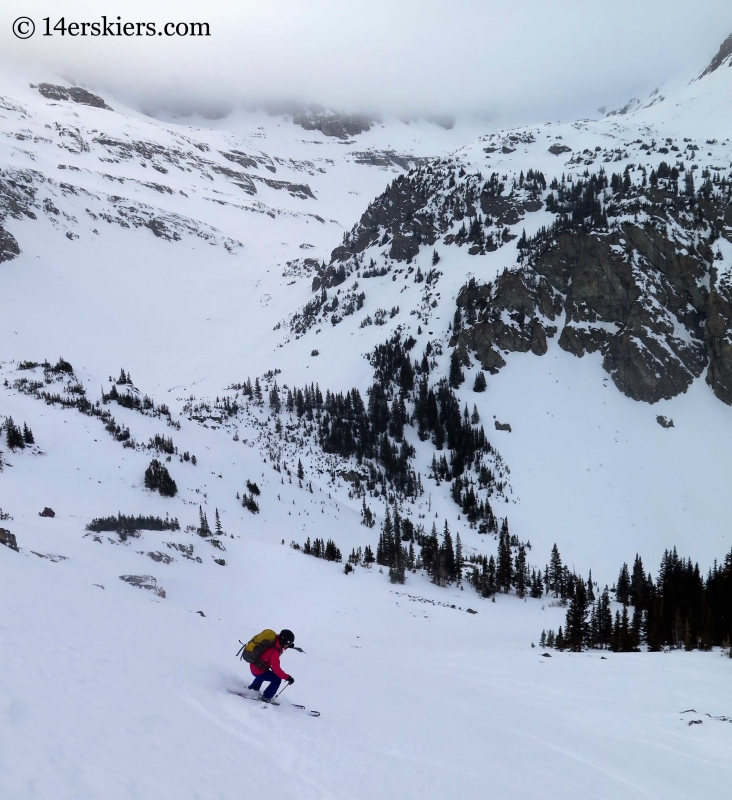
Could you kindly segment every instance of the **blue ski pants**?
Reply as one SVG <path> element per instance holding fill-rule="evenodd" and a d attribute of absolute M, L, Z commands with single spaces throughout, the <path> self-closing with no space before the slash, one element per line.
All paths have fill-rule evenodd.
<path fill-rule="evenodd" d="M 270 700 L 277 692 L 280 686 L 282 679 L 275 675 L 275 673 L 270 669 L 264 673 L 256 676 L 248 688 L 254 690 L 259 690 L 263 682 L 269 682 L 269 685 L 263 693 L 263 697 Z"/>

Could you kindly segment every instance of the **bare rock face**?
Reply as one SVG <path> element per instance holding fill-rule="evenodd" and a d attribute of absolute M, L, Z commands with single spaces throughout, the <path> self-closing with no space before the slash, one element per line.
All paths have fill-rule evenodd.
<path fill-rule="evenodd" d="M 0 262 L 9 261 L 11 260 L 20 254 L 20 248 L 14 236 L 0 225 Z"/>
<path fill-rule="evenodd" d="M 717 280 L 713 244 L 715 234 L 732 239 L 732 212 L 723 197 L 713 192 L 681 195 L 671 184 L 642 190 L 636 195 L 650 211 L 644 223 L 625 220 L 610 226 L 598 217 L 595 224 L 565 222 L 520 245 L 519 264 L 485 286 L 472 281 L 462 289 L 456 302 L 462 318 L 450 344 L 460 349 L 463 362 L 473 352 L 484 369 L 494 373 L 504 365 L 503 352 L 530 352 L 541 356 L 558 327 L 550 324 L 564 314 L 558 345 L 578 357 L 600 351 L 605 369 L 622 392 L 635 400 L 652 403 L 684 393 L 709 364 L 707 379 L 718 398 L 732 405 L 732 280 L 725 275 Z M 708 220 L 707 235 L 699 235 L 700 220 Z"/>
<path fill-rule="evenodd" d="M 433 245 L 437 237 L 433 217 L 425 208 L 430 198 L 430 192 L 428 186 L 400 174 L 383 194 L 370 204 L 344 244 L 334 249 L 331 255 L 331 261 L 345 261 L 381 240 L 384 230 L 392 241 L 390 257 L 399 261 L 414 257 L 422 244 Z"/>
<path fill-rule="evenodd" d="M 169 564 L 175 560 L 172 557 L 165 553 L 158 551 L 150 551 L 145 554 L 154 561 L 158 563 Z"/>
<path fill-rule="evenodd" d="M 37 87 L 40 94 L 48 99 L 58 101 L 70 101 L 85 105 L 108 110 L 112 110 L 104 101 L 102 98 L 80 87 L 66 87 L 44 83 L 42 83 Z"/>
<path fill-rule="evenodd" d="M 732 281 L 728 275 L 715 281 L 709 294 L 707 323 L 705 331 L 705 335 L 709 356 L 709 367 L 706 380 L 718 398 L 727 404 L 732 404 Z"/>
<path fill-rule="evenodd" d="M 548 149 L 549 152 L 554 155 L 562 155 L 560 154 L 571 152 L 571 148 L 567 146 L 562 144 L 554 143 Z"/>
<path fill-rule="evenodd" d="M 19 550 L 16 537 L 8 530 L 0 527 L 0 544 L 4 545 L 9 548 L 17 552 Z"/>
<path fill-rule="evenodd" d="M 708 293 L 703 280 L 708 268 L 707 260 L 699 253 L 681 255 L 675 243 L 666 238 L 660 228 L 627 224 L 606 235 L 565 233 L 534 262 L 534 269 L 565 295 L 566 323 L 559 340 L 560 347 L 578 356 L 599 350 L 604 354 L 603 364 L 620 390 L 634 399 L 653 402 L 685 392 L 693 380 L 701 375 L 706 365 L 703 324 Z M 679 322 L 685 330 L 679 335 Z"/>
<path fill-rule="evenodd" d="M 729 60 L 732 55 L 732 34 L 730 34 L 720 47 L 719 51 L 700 75 L 699 79 L 715 71 L 725 63 L 725 62 L 732 63 L 732 60 Z"/>
<path fill-rule="evenodd" d="M 504 271 L 494 283 L 478 285 L 474 279 L 458 294 L 457 305 L 467 323 L 465 328 L 455 332 L 450 344 L 457 347 L 463 356 L 469 352 L 474 352 L 483 369 L 494 375 L 506 364 L 501 352 L 532 352 L 536 355 L 543 355 L 547 350 L 547 337 L 554 337 L 558 328 L 551 324 L 563 310 L 562 298 L 545 278 L 538 276 L 530 270 Z"/>
<path fill-rule="evenodd" d="M 293 122 L 307 130 L 317 130 L 328 136 L 336 137 L 342 139 L 347 139 L 369 130 L 376 120 L 362 114 L 338 114 L 329 112 L 305 111 L 293 116 Z"/>
<path fill-rule="evenodd" d="M 133 575 L 124 575 L 119 576 L 121 580 L 133 586 L 151 591 L 159 597 L 164 598 L 166 597 L 166 593 L 164 589 L 158 586 L 156 578 L 148 575 L 139 576 Z"/>

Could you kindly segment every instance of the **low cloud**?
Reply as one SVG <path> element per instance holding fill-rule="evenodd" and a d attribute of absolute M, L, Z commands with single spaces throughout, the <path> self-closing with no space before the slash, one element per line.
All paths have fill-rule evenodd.
<path fill-rule="evenodd" d="M 371 0 L 361 3 L 326 0 L 285 0 L 236 3 L 170 2 L 126 2 L 104 9 L 109 17 L 135 22 L 208 22 L 211 37 L 74 38 L 42 35 L 44 17 L 80 22 L 101 19 L 100 4 L 67 0 L 63 3 L 5 0 L 0 15 L 0 63 L 7 69 L 32 73 L 40 80 L 48 73 L 94 88 L 142 110 L 221 116 L 237 105 L 314 103 L 344 110 L 400 114 L 485 114 L 509 122 L 589 114 L 602 105 L 622 104 L 631 95 L 643 96 L 669 78 L 689 78 L 703 68 L 732 29 L 732 7 L 727 0 L 700 0 L 692 10 L 681 0 L 480 0 Z M 13 37 L 10 24 L 21 14 L 34 19 L 37 34 L 24 42 Z"/>

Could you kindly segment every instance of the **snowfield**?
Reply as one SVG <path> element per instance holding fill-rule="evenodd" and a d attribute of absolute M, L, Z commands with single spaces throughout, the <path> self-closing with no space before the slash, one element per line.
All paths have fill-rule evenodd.
<path fill-rule="evenodd" d="M 564 624 L 566 610 L 554 598 L 480 597 L 468 583 L 438 588 L 420 569 L 397 586 L 377 564 L 345 575 L 343 564 L 312 558 L 290 544 L 332 538 L 346 559 L 353 548 L 376 546 L 385 511 L 382 497 L 366 497 L 378 525 L 366 528 L 348 473 L 357 463 L 322 454 L 291 412 L 274 413 L 266 399 L 275 379 L 281 389 L 317 384 L 324 393 L 369 388 L 374 370 L 364 356 L 397 332 L 415 339 L 413 358 L 433 347 L 435 376 L 447 374 L 455 299 L 468 279 L 491 280 L 517 260 L 515 243 L 477 257 L 441 241 L 379 277 L 348 276 L 328 298 L 364 291 L 362 307 L 334 323 L 324 312 L 304 333 L 292 321 L 313 296 L 312 280 L 372 200 L 421 158 L 440 157 L 488 174 L 530 168 L 580 176 L 588 164 L 576 155 L 611 141 L 628 149 L 609 172 L 640 158 L 635 137 L 720 139 L 703 152 L 729 176 L 730 69 L 720 70 L 627 116 L 531 127 L 536 142 L 517 154 L 485 149 L 506 138 L 464 120 L 448 131 L 429 122 L 388 119 L 346 140 L 303 129 L 286 117 L 239 111 L 222 120 L 151 119 L 105 98 L 113 110 L 45 99 L 25 81 L 6 75 L 0 85 L 0 226 L 19 244 L 17 257 L 0 262 L 0 422 L 28 423 L 36 444 L 13 452 L 1 443 L 0 524 L 18 538 L 19 553 L 0 545 L 0 799 L 219 800 L 266 793 L 271 798 L 719 798 L 732 782 L 732 705 L 729 698 L 730 661 L 725 652 L 569 653 L 538 648 L 540 633 Z M 528 549 L 529 566 L 543 570 L 555 542 L 569 568 L 611 587 L 621 566 L 639 553 L 654 578 L 664 549 L 675 547 L 706 571 L 730 551 L 731 412 L 699 377 L 684 394 L 649 405 L 617 391 L 596 353 L 577 359 L 552 339 L 544 356 L 512 353 L 481 395 L 472 391 L 477 361 L 456 393 L 461 406 L 475 407 L 505 470 L 494 507 Z M 401 509 L 415 523 L 460 535 L 465 556 L 496 554 L 495 536 L 472 529 L 451 497 L 449 483 L 428 477 L 435 449 L 406 426 L 425 493 Z M 282 664 L 296 679 L 275 709 L 231 695 L 249 684 L 248 666 L 234 657 L 239 645 L 266 627 L 292 629 L 305 653 L 287 652 Z M 180 528 L 128 536 L 86 530 L 91 520 L 119 513 L 177 518 Z M 46 391 L 99 404 L 136 446 L 95 417 L 36 398 L 27 386 L 34 381 Z M 158 415 L 101 401 L 122 369 L 130 374 L 129 394 L 150 397 Z M 179 492 L 169 499 L 145 488 L 143 476 L 153 456 L 168 468 Z M 511 235 L 532 235 L 551 219 L 544 209 L 511 226 Z M 223 531 L 217 546 L 195 532 L 203 512 L 212 527 L 218 510 Z M 428 274 L 437 248 L 440 278 L 431 288 L 414 280 L 415 269 Z M 248 480 L 261 490 L 255 515 L 241 505 Z M 262 406 L 242 394 L 246 378 L 263 382 Z M 720 275 L 732 265 L 732 244 L 720 240 Z M 174 454 L 147 445 L 156 435 L 174 439 Z M 43 371 L 61 357 L 71 362 L 73 373 Z M 386 246 L 379 243 L 365 253 L 381 267 Z M 560 140 L 574 151 L 557 157 L 546 146 Z M 238 407 L 227 416 L 216 403 L 226 397 Z M 363 324 L 383 309 L 385 324 Z M 322 712 L 315 719 L 291 704 Z"/>

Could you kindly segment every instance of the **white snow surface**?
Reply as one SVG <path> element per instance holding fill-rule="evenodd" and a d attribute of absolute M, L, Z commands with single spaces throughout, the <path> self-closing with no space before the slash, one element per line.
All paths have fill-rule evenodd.
<path fill-rule="evenodd" d="M 365 307 L 339 324 L 319 324 L 296 339 L 286 322 L 311 296 L 311 274 L 294 259 L 326 260 L 369 203 L 403 168 L 357 164 L 354 154 L 372 148 L 420 157 L 449 155 L 485 174 L 542 168 L 547 177 L 588 167 L 576 154 L 612 145 L 628 152 L 609 171 L 638 160 L 637 139 L 700 137 L 699 162 L 730 171 L 730 70 L 722 68 L 671 97 L 621 118 L 528 127 L 536 140 L 510 154 L 484 153 L 487 142 L 459 125 L 449 132 L 428 123 L 389 120 L 345 143 L 293 125 L 289 118 L 242 112 L 220 121 L 152 120 L 105 98 L 114 111 L 50 101 L 7 75 L 0 91 L 0 169 L 40 172 L 35 220 L 8 218 L 3 225 L 20 242 L 21 256 L 0 265 L 0 415 L 31 425 L 37 446 L 3 454 L 0 505 L 21 552 L 0 546 L 0 798 L 229 799 L 263 792 L 272 798 L 720 797 L 730 784 L 732 725 L 711 717 L 731 714 L 728 686 L 731 662 L 719 653 L 569 654 L 531 648 L 543 630 L 563 625 L 566 610 L 544 600 L 480 599 L 471 588 L 436 588 L 421 573 L 394 587 L 377 567 L 344 575 L 342 566 L 305 556 L 288 545 L 315 536 L 334 539 L 346 557 L 351 548 L 375 543 L 379 532 L 359 525 L 360 499 L 350 499 L 342 465 L 329 467 L 309 446 L 287 451 L 305 466 L 306 486 L 273 469 L 264 433 L 275 422 L 268 409 L 248 405 L 229 421 L 196 420 L 185 400 L 237 394 L 225 387 L 276 368 L 279 386 L 318 382 L 322 390 L 367 389 L 373 371 L 363 356 L 397 329 L 415 336 L 419 355 L 428 341 L 442 345 L 444 369 L 455 296 L 471 274 L 486 281 L 516 260 L 513 245 L 479 258 L 439 243 L 442 276 L 426 312 L 421 291 L 404 272 L 360 281 Z M 513 533 L 532 544 L 528 561 L 543 568 L 556 541 L 566 562 L 605 585 L 638 551 L 654 576 L 663 550 L 675 546 L 706 570 L 729 550 L 732 415 L 700 378 L 685 395 L 649 407 L 618 393 L 595 355 L 576 360 L 553 341 L 545 357 L 513 354 L 482 396 L 471 392 L 473 370 L 458 393 L 462 403 L 476 404 L 490 439 L 510 469 L 505 507 Z M 111 403 L 109 409 L 141 445 L 157 432 L 198 457 L 196 467 L 174 455 L 169 466 L 180 493 L 169 500 L 142 488 L 151 454 L 115 442 L 99 420 L 37 401 L 12 389 L 15 379 L 42 376 L 41 370 L 18 371 L 18 361 L 68 358 L 92 402 L 123 366 L 142 393 L 168 405 L 181 430 Z M 277 709 L 228 694 L 247 685 L 249 671 L 233 657 L 239 643 L 266 627 L 290 627 L 307 654 L 287 653 L 282 665 L 297 678 Z M 447 490 L 426 478 L 433 451 L 409 430 L 426 494 L 404 512 L 460 533 L 467 553 L 495 553 L 495 541 L 468 528 Z M 84 525 L 115 512 L 177 516 L 182 530 L 93 537 Z M 182 226 L 179 242 L 157 238 L 151 231 L 104 220 L 134 203 Z M 125 158 L 96 141 L 102 133 L 119 140 L 152 142 L 184 153 L 171 163 L 162 156 Z M 211 165 L 310 187 L 314 198 L 256 181 L 256 194 L 248 194 Z M 185 528 L 198 523 L 199 504 L 213 525 L 214 508 L 222 514 L 224 553 Z M 261 513 L 252 516 L 236 498 L 248 479 L 259 483 Z M 399 305 L 400 312 L 384 326 L 359 327 L 366 314 Z M 165 598 L 119 580 L 130 574 L 154 576 Z M 220 155 L 234 150 L 262 160 L 245 169 Z M 549 219 L 540 211 L 518 224 L 530 235 Z M 559 138 L 574 151 L 557 157 L 546 151 Z M 428 271 L 432 249 L 423 248 L 413 265 Z M 167 544 L 192 545 L 198 563 Z M 292 708 L 291 701 L 322 712 L 318 719 Z M 493 430 L 493 418 L 512 425 L 512 433 Z M 656 424 L 658 413 L 674 419 L 671 430 Z M 173 556 L 171 564 L 150 559 L 150 552 Z M 57 512 L 54 519 L 38 517 L 45 505 Z M 40 210 L 47 198 L 61 213 Z M 384 507 L 369 501 L 380 521 Z"/>

